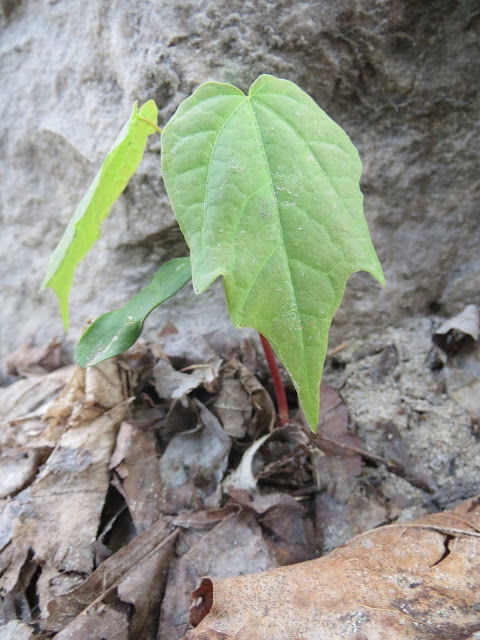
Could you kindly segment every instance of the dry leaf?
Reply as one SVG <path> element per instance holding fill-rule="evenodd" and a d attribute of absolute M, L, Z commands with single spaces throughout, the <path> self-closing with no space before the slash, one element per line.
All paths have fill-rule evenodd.
<path fill-rule="evenodd" d="M 20 622 L 17 620 L 13 620 L 1 628 L 1 636 L 2 640 L 33 640 L 34 636 L 34 629 L 25 624 Z"/>
<path fill-rule="evenodd" d="M 479 333 L 479 313 L 476 305 L 468 305 L 460 314 L 446 321 L 437 329 L 433 335 L 433 342 L 447 354 L 453 355 L 467 345 L 478 341 Z"/>
<path fill-rule="evenodd" d="M 9 386 L 0 388 L 0 417 L 3 432 L 3 422 L 11 421 L 16 422 L 25 421 L 26 417 L 42 419 L 47 405 L 65 386 L 71 378 L 76 367 L 70 366 L 55 371 L 47 375 L 33 376 L 27 379 L 18 381 Z"/>
<path fill-rule="evenodd" d="M 312 435 L 312 440 L 316 446 L 327 454 L 340 456 L 346 469 L 351 476 L 358 476 L 361 472 L 361 457 L 355 449 L 361 448 L 361 443 L 357 436 L 350 430 L 348 410 L 337 391 L 323 382 L 320 388 L 320 412 L 317 433 Z"/>
<path fill-rule="evenodd" d="M 219 492 L 219 487 L 227 467 L 229 454 L 231 446 L 231 440 L 224 430 L 216 417 L 197 400 L 192 402 L 197 410 L 197 426 L 193 429 L 176 434 L 170 440 L 160 460 L 160 471 L 162 484 L 167 500 L 175 510 L 197 508 L 205 506 L 219 506 L 221 499 Z M 185 487 L 189 488 L 187 492 L 181 489 Z"/>
<path fill-rule="evenodd" d="M 450 640 L 471 637 L 480 631 L 478 606 L 480 590 L 480 556 L 476 550 L 480 541 L 480 500 L 470 500 L 453 511 L 429 516 L 416 522 L 391 525 L 361 534 L 326 557 L 258 574 L 220 580 L 205 578 L 193 595 L 195 602 L 191 610 L 190 622 L 197 627 L 186 634 L 185 640 L 338 640 L 350 637 L 389 640 Z"/>
<path fill-rule="evenodd" d="M 195 532 L 193 545 L 171 567 L 162 610 L 157 640 L 179 640 L 188 629 L 188 610 L 190 606 L 192 589 L 204 575 L 212 575 L 218 577 L 225 577 L 259 571 L 278 566 L 278 562 L 262 535 L 260 527 L 251 513 L 233 513 L 224 519 L 206 534 L 198 538 L 199 533 Z M 181 537 L 192 539 L 192 533 L 188 530 Z"/>
<path fill-rule="evenodd" d="M 234 438 L 242 438 L 247 434 L 253 441 L 272 429 L 274 425 L 276 414 L 272 399 L 263 386 L 247 367 L 234 358 L 222 367 L 221 374 L 220 392 L 213 404 L 213 409 L 220 419 L 226 432 Z"/>
<path fill-rule="evenodd" d="M 217 524 L 225 518 L 233 513 L 238 513 L 241 507 L 237 504 L 229 503 L 221 508 L 187 513 L 179 515 L 174 519 L 173 524 L 176 526 L 187 529 L 202 529 L 209 528 Z"/>
<path fill-rule="evenodd" d="M 240 505 L 245 509 L 253 512 L 262 529 L 264 539 L 274 553 L 280 565 L 285 565 L 303 561 L 317 556 L 319 551 L 316 547 L 316 542 L 311 520 L 306 517 L 306 509 L 290 495 L 278 493 L 272 493 L 256 496 L 252 501 L 247 491 L 237 490 L 229 490 L 232 502 L 228 505 Z"/>
<path fill-rule="evenodd" d="M 159 360 L 154 369 L 155 385 L 157 392 L 160 397 L 168 400 L 181 398 L 183 396 L 200 387 L 205 388 L 209 392 L 213 393 L 217 390 L 219 373 L 221 361 L 217 356 L 210 361 L 204 364 L 193 365 L 188 369 L 192 372 L 188 373 L 175 370 L 170 363 L 164 360 Z"/>
<path fill-rule="evenodd" d="M 116 473 L 113 484 L 122 494 L 132 517 L 137 532 L 140 533 L 146 529 L 159 518 L 161 511 L 161 479 L 159 465 L 155 445 L 154 435 L 127 422 L 123 422 L 117 438 L 116 447 L 111 459 L 110 466 Z"/>
<path fill-rule="evenodd" d="M 224 481 L 225 490 L 229 492 L 230 488 L 248 491 L 253 494 L 260 490 L 260 485 L 280 487 L 294 489 L 311 483 L 311 473 L 307 470 L 306 462 L 309 456 L 309 436 L 299 427 L 295 425 L 289 425 L 285 427 L 275 429 L 270 433 L 260 438 L 245 452 L 239 465 Z"/>
<path fill-rule="evenodd" d="M 462 313 L 443 323 L 436 331 L 433 336 L 433 342 L 447 354 L 445 372 L 448 394 L 457 402 L 476 420 L 480 420 L 480 345 L 478 341 L 479 333 L 479 315 L 478 308 L 474 305 L 468 305 Z"/>
<path fill-rule="evenodd" d="M 18 376 L 27 377 L 31 375 L 40 375 L 53 370 L 58 369 L 61 365 L 61 356 L 60 351 L 61 343 L 56 337 L 43 347 L 33 347 L 33 338 L 25 342 L 11 354 L 7 355 L 5 363 L 7 372 L 11 375 Z"/>
<path fill-rule="evenodd" d="M 124 587 L 124 593 L 130 593 L 132 582 L 138 581 L 137 567 L 142 567 L 145 573 L 147 565 L 155 564 L 160 557 L 165 567 L 175 539 L 175 534 L 170 534 L 171 518 L 161 518 L 153 525 L 112 556 L 107 559 L 77 588 L 59 596 L 48 604 L 49 615 L 44 626 L 49 630 L 59 630 L 73 623 L 80 615 L 89 615 L 96 606 L 102 604 L 104 598 L 126 580 Z M 161 585 L 156 585 L 159 590 Z M 132 580 L 128 577 L 133 575 Z M 78 637 L 89 637 L 84 635 Z M 127 597 L 132 598 L 132 594 Z"/>
<path fill-rule="evenodd" d="M 54 401 L 46 413 L 55 427 L 48 435 L 51 424 L 32 443 L 33 451 L 40 452 L 39 443 L 48 443 L 46 461 L 33 479 L 34 465 L 31 470 L 31 483 L 5 505 L 1 516 L 3 544 L 11 543 L 12 553 L 10 565 L 6 568 L 0 580 L 6 598 L 14 595 L 17 582 L 17 565 L 31 552 L 42 571 L 34 580 L 41 610 L 61 592 L 76 585 L 92 570 L 94 554 L 92 543 L 96 536 L 106 493 L 109 485 L 108 467 L 118 428 L 126 410 L 122 379 L 114 362 L 109 362 L 73 376 L 67 388 L 67 392 Z"/>

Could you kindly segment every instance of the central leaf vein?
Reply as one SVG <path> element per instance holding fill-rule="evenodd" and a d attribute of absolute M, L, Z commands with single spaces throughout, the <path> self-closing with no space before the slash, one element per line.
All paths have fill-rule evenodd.
<path fill-rule="evenodd" d="M 265 161 L 265 165 L 268 170 L 270 182 L 272 189 L 273 196 L 275 200 L 276 207 L 283 250 L 285 255 L 286 263 L 289 273 L 289 277 L 288 282 L 295 308 L 295 313 L 297 317 L 298 326 L 301 328 L 301 321 L 299 308 L 294 285 L 293 284 L 293 277 L 289 261 L 289 258 L 286 246 L 279 205 L 275 189 L 273 182 L 273 178 L 264 143 L 254 109 L 253 108 L 251 98 L 249 98 L 248 103 L 252 113 L 253 120 Z M 305 359 L 303 356 L 302 361 L 302 368 L 307 380 L 308 378 L 308 374 Z M 303 333 L 301 332 L 302 353 L 305 354 L 305 345 Z"/>

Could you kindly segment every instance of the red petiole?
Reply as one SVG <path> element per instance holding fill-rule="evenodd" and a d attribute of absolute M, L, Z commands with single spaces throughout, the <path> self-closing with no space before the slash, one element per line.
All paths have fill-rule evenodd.
<path fill-rule="evenodd" d="M 276 361 L 274 352 L 268 340 L 263 335 L 259 333 L 260 338 L 266 359 L 271 375 L 277 401 L 278 411 L 279 426 L 284 427 L 289 419 L 287 402 L 285 390 Z"/>

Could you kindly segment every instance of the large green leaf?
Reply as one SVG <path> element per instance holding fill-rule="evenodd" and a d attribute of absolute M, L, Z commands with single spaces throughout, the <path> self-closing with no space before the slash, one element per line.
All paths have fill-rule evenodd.
<path fill-rule="evenodd" d="M 154 101 L 150 100 L 141 107 L 140 112 L 135 102 L 130 118 L 123 128 L 101 167 L 71 218 L 62 238 L 51 256 L 45 277 L 41 288 L 52 287 L 58 298 L 65 329 L 68 330 L 68 299 L 76 267 L 101 235 L 101 223 L 107 216 L 112 206 L 121 194 L 140 163 L 144 152 L 148 136 L 157 130 L 157 108 Z"/>
<path fill-rule="evenodd" d="M 152 310 L 179 291 L 191 278 L 191 271 L 189 257 L 172 259 L 161 267 L 155 275 L 151 283 L 125 305 L 119 309 L 104 314 L 95 320 L 82 335 L 75 352 L 75 361 L 82 367 L 93 366 L 109 358 L 124 352 L 133 345 L 142 332 L 144 321 Z"/>
<path fill-rule="evenodd" d="M 369 271 L 383 284 L 382 270 L 372 244 L 363 212 L 363 198 L 359 186 L 361 164 L 357 151 L 343 130 L 330 119 L 308 95 L 291 82 L 263 74 L 251 87 L 248 96 L 231 85 L 211 82 L 204 84 L 181 105 L 162 133 L 162 168 L 167 191 L 176 217 L 190 247 L 194 288 L 200 294 L 219 276 L 223 275 L 229 313 L 235 326 L 254 327 L 268 339 L 291 376 L 309 424 L 315 430 L 319 408 L 319 387 L 331 320 L 341 301 L 349 274 L 361 270 Z"/>

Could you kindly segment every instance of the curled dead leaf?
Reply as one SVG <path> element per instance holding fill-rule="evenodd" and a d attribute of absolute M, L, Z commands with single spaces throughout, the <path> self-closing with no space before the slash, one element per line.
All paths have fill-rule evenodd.
<path fill-rule="evenodd" d="M 460 314 L 448 320 L 441 325 L 432 336 L 433 341 L 446 355 L 445 376 L 449 395 L 465 409 L 469 412 L 473 419 L 478 421 L 480 417 L 480 345 L 478 341 L 480 320 L 478 308 L 474 305 L 468 305 Z"/>

